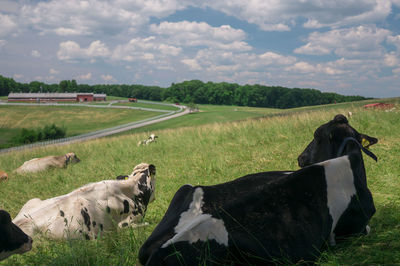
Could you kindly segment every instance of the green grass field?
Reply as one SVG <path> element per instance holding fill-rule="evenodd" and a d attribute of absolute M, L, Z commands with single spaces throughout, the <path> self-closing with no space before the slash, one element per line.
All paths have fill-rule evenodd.
<path fill-rule="evenodd" d="M 336 113 L 354 112 L 350 122 L 358 131 L 379 138 L 379 143 L 370 148 L 379 158 L 377 163 L 368 157 L 364 156 L 369 187 L 374 197 L 377 212 L 370 222 L 371 232 L 368 236 L 355 237 L 328 249 L 322 253 L 317 265 L 400 265 L 400 165 L 398 161 L 400 153 L 400 107 L 397 100 L 395 111 L 389 112 L 378 110 L 364 110 L 352 104 L 337 105 L 326 108 L 302 108 L 303 112 L 265 118 L 247 119 L 245 109 L 236 111 L 220 107 L 225 119 L 229 119 L 230 113 L 243 112 L 242 121 L 220 123 L 227 120 L 219 118 L 212 120 L 211 116 L 197 125 L 168 129 L 158 128 L 156 132 L 159 137 L 158 142 L 148 146 L 136 147 L 138 141 L 147 137 L 147 132 L 105 138 L 87 142 L 56 147 L 52 146 L 4 154 L 0 154 L 0 169 L 11 174 L 8 182 L 0 183 L 0 208 L 9 211 L 13 218 L 27 200 L 37 197 L 43 199 L 65 194 L 85 184 L 106 179 L 113 179 L 119 175 L 131 173 L 133 167 L 142 162 L 153 163 L 157 168 L 156 200 L 149 205 L 145 220 L 150 226 L 138 229 L 125 228 L 118 231 L 103 235 L 100 239 L 92 241 L 80 240 L 55 241 L 41 236 L 35 236 L 33 250 L 23 255 L 15 255 L 0 263 L 4 265 L 136 265 L 139 248 L 163 216 L 173 195 L 180 186 L 189 183 L 193 185 L 210 185 L 228 181 L 250 173 L 277 170 L 298 170 L 297 158 L 312 138 L 314 130 L 320 125 L 332 119 Z M 24 176 L 14 175 L 11 172 L 25 161 L 35 157 L 64 154 L 71 151 L 75 152 L 82 162 L 70 166 L 66 169 L 51 170 L 41 173 Z M 214 116 L 219 117 L 218 107 L 209 106 L 215 111 Z M 189 120 L 200 113 L 185 116 Z M 176 122 L 172 119 L 169 124 L 174 126 Z"/>
<path fill-rule="evenodd" d="M 186 127 L 198 126 L 213 123 L 221 123 L 244 120 L 246 119 L 253 118 L 261 117 L 282 111 L 278 109 L 249 107 L 227 106 L 205 105 L 198 105 L 200 111 L 195 113 L 191 113 L 191 114 L 148 126 L 132 130 L 127 134 L 142 132 L 148 132 L 161 130 L 166 129 L 173 129 L 177 128 Z M 120 134 L 124 135 L 127 133 L 122 133 Z"/>
<path fill-rule="evenodd" d="M 119 125 L 152 117 L 162 113 L 156 112 L 152 112 L 140 110 L 124 109 L 94 108 L 63 106 L 10 106 L 0 105 L 0 148 L 11 147 L 11 138 L 23 128 L 34 129 L 55 123 L 59 127 L 64 126 L 67 130 L 67 137 L 82 134 L 96 130 L 108 128 Z"/>

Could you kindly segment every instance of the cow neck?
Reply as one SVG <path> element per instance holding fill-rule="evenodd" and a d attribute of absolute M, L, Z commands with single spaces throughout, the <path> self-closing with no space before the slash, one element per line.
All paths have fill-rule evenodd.
<path fill-rule="evenodd" d="M 363 147 L 355 138 L 351 137 L 346 137 L 343 141 L 341 145 L 338 150 L 337 157 L 341 157 L 346 146 L 349 141 L 351 141 L 355 142 L 364 153 L 373 159 L 377 162 L 377 158 L 375 154 L 374 154 L 370 151 Z"/>
<path fill-rule="evenodd" d="M 118 181 L 121 182 L 123 184 L 124 190 L 125 188 L 127 193 L 128 192 L 130 197 L 137 194 L 140 194 L 138 190 L 140 190 L 139 188 L 139 184 L 140 180 L 144 174 L 145 173 L 139 173 L 134 176 L 130 177 L 126 180 Z"/>

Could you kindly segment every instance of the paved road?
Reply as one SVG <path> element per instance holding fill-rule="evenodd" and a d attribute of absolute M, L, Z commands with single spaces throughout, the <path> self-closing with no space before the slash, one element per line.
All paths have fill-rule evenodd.
<path fill-rule="evenodd" d="M 81 106 L 99 108 L 119 108 L 138 109 L 150 111 L 164 112 L 163 114 L 147 119 L 126 124 L 106 129 L 96 131 L 72 137 L 30 144 L 10 148 L 6 149 L 0 149 L 0 153 L 26 149 L 31 148 L 42 146 L 53 145 L 65 145 L 77 142 L 85 141 L 93 139 L 107 136 L 115 134 L 129 130 L 157 123 L 178 117 L 188 114 L 189 110 L 184 106 L 175 106 L 179 108 L 179 111 L 168 111 L 159 109 L 143 108 L 136 107 L 99 105 L 92 105 L 70 104 L 47 104 L 45 105 L 69 106 Z M 44 104 L 11 103 L 10 103 L 0 103 L 0 105 L 44 105 Z M 159 103 L 165 105 L 172 105 L 170 104 Z M 147 103 L 145 100 L 141 102 Z"/>

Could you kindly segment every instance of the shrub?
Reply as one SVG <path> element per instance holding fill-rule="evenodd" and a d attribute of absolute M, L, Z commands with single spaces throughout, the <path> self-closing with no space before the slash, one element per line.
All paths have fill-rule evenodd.
<path fill-rule="evenodd" d="M 42 128 L 40 128 L 36 130 L 23 128 L 18 135 L 13 138 L 13 142 L 16 144 L 27 144 L 39 141 L 47 140 L 56 139 L 62 138 L 66 136 L 66 128 L 62 127 L 58 127 L 54 124 L 50 125 L 47 125 Z"/>

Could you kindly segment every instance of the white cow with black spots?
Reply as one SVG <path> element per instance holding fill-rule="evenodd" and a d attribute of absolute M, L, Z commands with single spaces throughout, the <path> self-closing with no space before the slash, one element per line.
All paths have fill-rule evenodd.
<path fill-rule="evenodd" d="M 151 134 L 148 139 L 139 141 L 137 144 L 137 146 L 148 145 L 151 143 L 156 142 L 156 138 L 157 138 L 159 137 L 154 134 Z"/>
<path fill-rule="evenodd" d="M 120 227 L 136 225 L 141 223 L 147 209 L 148 203 L 154 201 L 155 197 L 155 177 L 156 169 L 154 165 L 143 163 L 136 166 L 131 175 L 128 176 L 126 180 L 107 180 L 89 184 L 75 190 L 68 194 L 52 198 L 45 200 L 41 200 L 37 198 L 29 200 L 22 208 L 12 222 L 18 226 L 28 235 L 32 235 L 37 232 L 41 232 L 52 238 L 77 238 L 82 236 L 88 239 L 96 238 L 99 232 L 109 230 L 115 229 L 117 224 Z"/>

